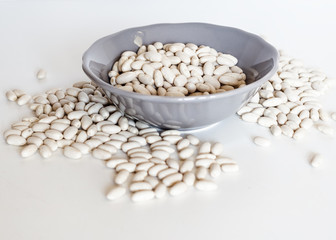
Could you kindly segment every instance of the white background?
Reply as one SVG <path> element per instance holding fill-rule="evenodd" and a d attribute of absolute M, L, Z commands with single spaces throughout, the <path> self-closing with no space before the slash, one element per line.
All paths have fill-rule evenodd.
<path fill-rule="evenodd" d="M 20 159 L 19 148 L 6 145 L 4 139 L 0 138 L 0 239 L 8 240 L 67 239 L 195 239 L 256 239 L 260 240 L 279 239 L 336 239 L 335 221 L 336 211 L 336 140 L 312 129 L 305 139 L 299 142 L 283 137 L 276 138 L 271 136 L 267 129 L 240 121 L 235 115 L 212 128 L 194 133 L 203 140 L 219 141 L 225 144 L 225 154 L 233 158 L 239 163 L 241 170 L 238 174 L 227 174 L 219 178 L 219 190 L 210 194 L 192 190 L 180 197 L 157 200 L 142 204 L 134 204 L 126 197 L 114 202 L 107 202 L 105 195 L 112 183 L 112 172 L 99 161 L 86 156 L 80 161 L 71 161 L 58 153 L 49 160 L 43 160 L 37 155 L 28 159 Z M 316 66 L 331 76 L 336 76 L 335 63 L 336 48 L 335 43 L 336 3 L 332 1 L 180 1 L 125 1 L 97 1 L 88 2 L 78 1 L 0 1 L 0 101 L 1 112 L 0 131 L 8 129 L 11 123 L 31 114 L 27 107 L 21 107 L 7 101 L 4 94 L 7 89 L 20 88 L 31 94 L 39 93 L 52 87 L 66 87 L 79 80 L 87 80 L 81 69 L 81 55 L 96 39 L 125 28 L 163 22 L 184 22 L 197 21 L 237 27 L 264 36 L 277 47 L 286 50 L 290 55 L 303 59 L 310 66 Z M 272 146 L 265 149 L 252 145 L 251 138 L 258 134 L 272 139 Z M 314 170 L 308 162 L 313 153 L 321 153 L 325 158 L 324 167 Z M 336 88 L 322 98 L 326 109 L 336 111 L 335 101 Z M 35 74 L 40 67 L 47 70 L 48 78 L 43 81 L 35 80 Z"/>

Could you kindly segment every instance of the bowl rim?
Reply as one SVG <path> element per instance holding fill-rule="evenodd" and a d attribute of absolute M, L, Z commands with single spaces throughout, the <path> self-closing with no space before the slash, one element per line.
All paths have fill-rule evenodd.
<path fill-rule="evenodd" d="M 277 49 L 261 37 L 255 34 L 234 27 L 224 26 L 214 24 L 198 22 L 185 22 L 183 23 L 161 23 L 148 25 L 129 28 L 122 30 L 112 34 L 108 35 L 97 40 L 85 51 L 82 57 L 82 69 L 90 79 L 106 87 L 110 91 L 114 92 L 118 95 L 121 95 L 132 98 L 135 98 L 146 101 L 154 101 L 171 103 L 182 102 L 194 102 L 207 101 L 211 100 L 215 98 L 224 98 L 228 97 L 253 90 L 260 86 L 272 77 L 276 72 L 278 68 L 278 64 L 279 56 Z M 110 38 L 123 33 L 124 32 L 133 30 L 135 31 L 140 29 L 138 28 L 149 28 L 155 26 L 166 26 L 169 25 L 201 25 L 214 27 L 224 29 L 230 29 L 239 33 L 247 35 L 259 41 L 263 44 L 269 47 L 272 52 L 271 57 L 274 61 L 274 65 L 272 69 L 261 78 L 253 82 L 242 87 L 227 91 L 218 93 L 198 96 L 172 97 L 153 95 L 147 95 L 135 92 L 129 92 L 115 87 L 109 83 L 105 82 L 103 79 L 99 78 L 93 73 L 89 67 L 90 60 L 88 55 L 93 51 L 96 46 Z"/>

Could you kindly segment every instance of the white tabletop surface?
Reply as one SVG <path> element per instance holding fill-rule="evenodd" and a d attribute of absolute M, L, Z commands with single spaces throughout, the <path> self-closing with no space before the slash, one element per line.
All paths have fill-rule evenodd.
<path fill-rule="evenodd" d="M 114 202 L 107 202 L 105 195 L 112 182 L 112 171 L 104 167 L 100 161 L 87 157 L 79 161 L 71 161 L 58 153 L 47 161 L 36 155 L 28 159 L 22 159 L 19 155 L 19 148 L 7 145 L 2 137 L 0 141 L 0 239 L 8 240 L 113 239 L 226 239 L 235 240 L 256 239 L 260 240 L 281 239 L 336 239 L 335 223 L 336 209 L 336 139 L 312 130 L 303 141 L 294 141 L 285 137 L 272 137 L 267 129 L 240 121 L 237 116 L 232 116 L 215 127 L 194 133 L 203 140 L 219 141 L 225 144 L 225 154 L 238 161 L 241 171 L 237 174 L 225 174 L 218 180 L 219 188 L 216 192 L 204 193 L 191 190 L 183 196 L 152 201 L 141 204 L 134 204 L 126 197 Z M 25 106 L 20 107 L 6 100 L 4 94 L 7 89 L 20 88 L 31 94 L 39 93 L 53 87 L 66 87 L 79 80 L 88 80 L 81 68 L 81 55 L 94 40 L 125 28 L 163 22 L 183 22 L 198 21 L 238 27 L 264 36 L 277 47 L 287 50 L 290 55 L 303 59 L 310 66 L 316 66 L 331 76 L 335 76 L 336 37 L 334 25 L 336 21 L 336 5 L 334 1 L 183 1 L 125 1 L 98 1 L 0 1 L 0 70 L 1 88 L 0 106 L 1 111 L 0 132 L 8 129 L 12 123 L 32 114 Z M 326 109 L 336 111 L 336 89 L 332 89 L 322 99 Z M 273 142 L 269 148 L 261 148 L 254 145 L 250 139 L 257 135 L 268 137 Z M 320 169 L 313 169 L 308 162 L 313 153 L 321 153 L 326 160 Z M 48 78 L 43 81 L 35 80 L 35 74 L 40 67 L 48 71 Z M 336 122 L 331 122 L 332 127 L 336 127 Z"/>

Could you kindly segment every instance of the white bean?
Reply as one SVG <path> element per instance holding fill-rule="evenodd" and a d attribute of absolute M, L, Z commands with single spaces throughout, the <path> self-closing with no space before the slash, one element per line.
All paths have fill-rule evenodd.
<path fill-rule="evenodd" d="M 10 90 L 6 92 L 6 96 L 9 101 L 16 101 L 17 99 L 17 95 L 11 90 Z"/>
<path fill-rule="evenodd" d="M 324 162 L 323 157 L 319 154 L 315 154 L 317 155 L 314 155 L 310 162 L 311 166 L 315 168 L 319 168 L 323 163 Z"/>
<path fill-rule="evenodd" d="M 109 159 L 106 163 L 106 166 L 109 168 L 116 168 L 116 166 L 122 163 L 127 163 L 127 160 L 123 158 L 111 158 L 113 159 Z"/>
<path fill-rule="evenodd" d="M 131 184 L 129 188 L 130 191 L 134 192 L 144 190 L 152 190 L 152 186 L 147 182 L 135 182 L 131 183 Z"/>
<path fill-rule="evenodd" d="M 167 187 L 163 184 L 162 183 L 158 184 L 155 188 L 154 193 L 155 193 L 155 197 L 159 199 L 163 198 L 166 195 L 167 191 Z"/>
<path fill-rule="evenodd" d="M 186 183 L 182 182 L 178 182 L 173 185 L 173 186 L 169 188 L 169 192 L 171 196 L 177 196 L 182 194 L 186 192 L 187 191 L 187 187 Z"/>
<path fill-rule="evenodd" d="M 52 155 L 52 151 L 49 146 L 45 145 L 41 145 L 39 148 L 39 152 L 42 157 L 46 159 L 47 158 L 48 158 Z"/>
<path fill-rule="evenodd" d="M 211 143 L 209 142 L 204 142 L 200 145 L 199 152 L 200 153 L 210 153 L 211 149 Z"/>
<path fill-rule="evenodd" d="M 239 166 L 237 164 L 233 163 L 223 163 L 221 166 L 221 170 L 225 173 L 231 172 L 235 172 L 239 171 Z"/>
<path fill-rule="evenodd" d="M 217 189 L 218 187 L 216 183 L 210 180 L 206 180 L 204 179 L 202 180 L 197 180 L 195 184 L 195 188 L 201 191 L 213 191 Z"/>
<path fill-rule="evenodd" d="M 136 76 L 135 72 L 126 72 L 121 74 L 116 78 L 116 82 L 119 84 L 124 84 L 133 80 L 133 78 L 134 80 Z"/>
<path fill-rule="evenodd" d="M 170 156 L 169 152 L 168 152 L 161 150 L 156 150 L 152 152 L 152 156 L 160 159 L 165 160 Z"/>
<path fill-rule="evenodd" d="M 63 153 L 64 155 L 65 156 L 72 159 L 77 159 L 81 158 L 82 154 L 81 153 L 78 149 L 75 148 L 70 146 L 66 146 L 64 149 Z"/>
<path fill-rule="evenodd" d="M 186 172 L 185 172 L 183 176 L 183 180 L 185 184 L 186 183 L 187 186 L 191 186 L 194 185 L 195 180 L 196 178 L 194 173 L 190 171 Z"/>
<path fill-rule="evenodd" d="M 176 144 L 180 139 L 181 141 L 182 137 L 177 135 L 166 135 L 168 136 L 164 136 L 163 139 L 164 140 L 170 142 L 172 144 Z"/>
<path fill-rule="evenodd" d="M 190 144 L 195 145 L 195 146 L 199 144 L 199 142 L 200 142 L 198 138 L 192 135 L 188 135 L 187 138 L 190 142 Z"/>
<path fill-rule="evenodd" d="M 105 160 L 106 160 L 112 157 L 112 154 L 109 152 L 105 150 L 99 148 L 95 148 L 92 152 L 92 156 L 98 159 Z"/>
<path fill-rule="evenodd" d="M 57 144 L 57 142 L 56 141 L 52 139 L 47 138 L 43 140 L 43 144 L 49 147 L 51 151 L 56 151 L 58 147 Z"/>
<path fill-rule="evenodd" d="M 182 159 L 186 159 L 192 156 L 194 152 L 194 149 L 189 147 L 187 147 L 183 149 L 179 152 L 179 157 Z"/>
<path fill-rule="evenodd" d="M 25 146 L 21 151 L 21 156 L 25 158 L 28 157 L 32 156 L 37 150 L 39 148 L 34 144 L 29 144 Z"/>
<path fill-rule="evenodd" d="M 223 153 L 224 148 L 223 144 L 222 144 L 218 142 L 214 143 L 211 147 L 211 153 L 215 154 L 214 155 L 218 156 Z"/>
<path fill-rule="evenodd" d="M 183 173 L 187 172 L 192 171 L 192 170 L 194 166 L 194 161 L 190 160 L 185 160 L 182 164 L 180 168 L 180 172 Z"/>
<path fill-rule="evenodd" d="M 132 141 L 128 142 L 126 142 L 122 144 L 121 148 L 123 152 L 127 153 L 129 150 L 140 147 L 141 146 L 138 142 Z"/>
<path fill-rule="evenodd" d="M 268 139 L 261 137 L 255 137 L 253 140 L 256 145 L 263 147 L 267 147 L 271 145 L 271 143 Z"/>
<path fill-rule="evenodd" d="M 196 169 L 196 173 L 195 174 L 197 179 L 202 179 L 206 178 L 208 172 L 206 167 L 199 167 Z"/>
<path fill-rule="evenodd" d="M 162 183 L 169 187 L 170 186 L 175 183 L 179 181 L 182 181 L 183 177 L 184 176 L 180 173 L 174 173 L 172 174 L 167 176 L 162 179 Z"/>
<path fill-rule="evenodd" d="M 116 171 L 118 172 L 122 170 L 126 170 L 130 172 L 134 172 L 136 167 L 136 164 L 129 162 L 121 162 L 123 163 L 119 163 L 116 167 Z"/>
<path fill-rule="evenodd" d="M 151 190 L 141 190 L 143 191 L 138 191 L 133 193 L 131 196 L 132 201 L 134 202 L 138 202 L 147 201 L 153 199 L 155 196 L 154 192 Z"/>
<path fill-rule="evenodd" d="M 282 132 L 281 128 L 277 125 L 273 125 L 272 127 L 271 125 L 270 131 L 271 129 L 271 133 L 275 136 L 280 136 Z"/>
<path fill-rule="evenodd" d="M 132 181 L 134 182 L 143 181 L 145 180 L 146 176 L 148 176 L 148 174 L 146 170 L 140 170 L 136 169 L 137 172 L 133 175 Z M 137 165 L 137 169 L 138 167 L 140 165 Z"/>
<path fill-rule="evenodd" d="M 169 167 L 165 164 L 157 164 L 153 166 L 148 169 L 148 173 L 149 175 L 154 177 L 157 176 L 158 173 L 163 170 L 168 168 Z"/>
<path fill-rule="evenodd" d="M 7 144 L 12 145 L 18 146 L 22 146 L 22 145 L 26 144 L 26 139 L 24 137 L 17 135 L 9 135 L 6 139 Z"/>
<path fill-rule="evenodd" d="M 127 170 L 122 170 L 120 171 L 119 171 L 116 175 L 114 179 L 115 183 L 120 185 L 126 182 L 130 174 Z"/>
<path fill-rule="evenodd" d="M 217 163 L 213 163 L 210 165 L 209 172 L 210 176 L 214 178 L 215 178 L 219 177 L 221 173 L 221 169 L 219 164 Z"/>
<path fill-rule="evenodd" d="M 21 96 L 17 99 L 17 104 L 20 105 L 24 105 L 28 103 L 31 99 L 31 96 L 26 94 L 25 94 Z"/>
<path fill-rule="evenodd" d="M 256 123 L 259 118 L 260 117 L 256 114 L 252 113 L 245 113 L 241 115 L 242 119 L 247 122 Z"/>
<path fill-rule="evenodd" d="M 119 198 L 120 198 L 126 194 L 126 188 L 117 185 L 112 188 L 111 188 L 106 197 L 107 197 L 108 200 L 115 200 Z"/>

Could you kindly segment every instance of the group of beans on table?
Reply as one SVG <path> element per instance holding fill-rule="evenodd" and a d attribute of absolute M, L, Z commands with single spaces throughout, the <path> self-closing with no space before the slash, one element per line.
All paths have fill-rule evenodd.
<path fill-rule="evenodd" d="M 108 199 L 113 200 L 124 196 L 128 190 L 133 201 L 143 201 L 155 198 L 163 198 L 168 192 L 172 197 L 185 193 L 191 185 L 199 190 L 208 191 L 217 189 L 217 184 L 213 181 L 223 172 L 237 172 L 239 168 L 236 162 L 223 155 L 224 147 L 220 142 L 201 142 L 196 136 L 190 135 L 182 136 L 178 130 L 159 131 L 145 123 L 127 118 L 115 106 L 110 104 L 108 99 L 100 89 L 92 82 L 78 82 L 66 90 L 53 89 L 33 97 L 18 89 L 11 90 L 6 93 L 8 99 L 22 105 L 28 104 L 35 116 L 23 118 L 4 133 L 7 143 L 12 145 L 21 146 L 21 157 L 30 157 L 38 151 L 43 158 L 48 158 L 58 149 L 62 149 L 64 156 L 73 159 L 80 159 L 83 155 L 91 153 L 93 157 L 105 161 L 106 166 L 115 170 L 114 184 L 107 194 Z M 246 76 L 237 65 L 238 60 L 232 55 L 219 52 L 208 46 L 178 43 L 163 44 L 158 41 L 152 44 L 140 46 L 137 52 L 127 51 L 123 52 L 108 74 L 112 85 L 123 90 L 142 94 L 172 97 L 181 97 L 196 96 L 220 93 L 246 86 Z M 309 127 L 316 126 L 322 133 L 333 135 L 333 128 L 325 123 L 331 119 L 336 120 L 336 114 L 325 111 L 318 99 L 335 81 L 321 72 L 305 67 L 301 61 L 292 58 L 280 52 L 279 70 L 238 113 L 244 121 L 256 123 L 269 129 L 274 136 L 284 135 L 296 139 L 302 138 Z M 258 146 L 270 146 L 270 140 L 259 136 L 253 139 Z M 317 167 L 324 161 L 318 153 L 311 161 L 312 166 Z M 39 71 L 38 79 L 46 78 L 46 71 Z"/>

